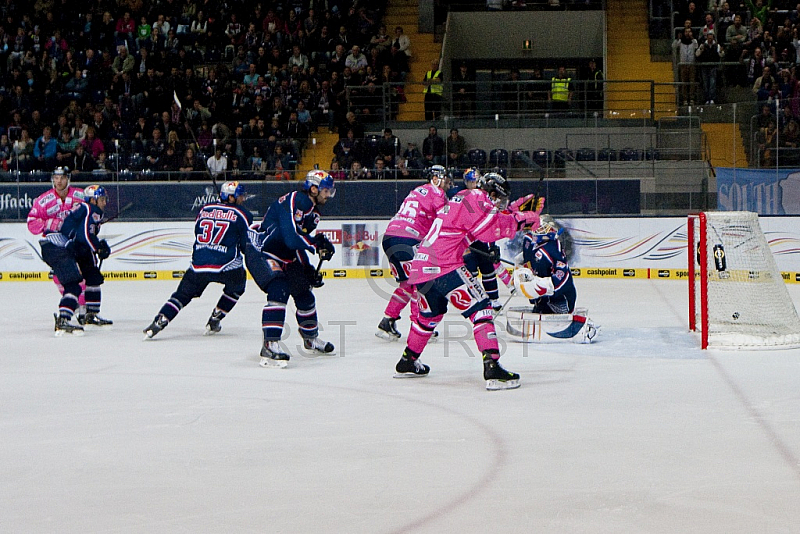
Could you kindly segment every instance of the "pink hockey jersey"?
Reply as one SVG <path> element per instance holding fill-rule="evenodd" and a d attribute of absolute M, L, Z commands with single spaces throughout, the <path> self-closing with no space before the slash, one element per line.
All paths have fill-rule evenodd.
<path fill-rule="evenodd" d="M 437 215 L 438 210 L 447 204 L 447 198 L 445 193 L 442 189 L 431 184 L 427 183 L 412 190 L 404 200 L 398 212 L 389 223 L 385 235 L 392 236 L 413 238 L 421 241 L 428 232 Z"/>
<path fill-rule="evenodd" d="M 409 282 L 413 284 L 423 283 L 453 271 L 463 264 L 463 255 L 468 246 L 475 241 L 493 242 L 500 239 L 514 236 L 518 229 L 519 224 L 510 212 L 501 212 L 496 209 L 487 193 L 480 189 L 465 189 L 457 194 L 440 210 L 428 233 L 420 245 L 412 263 Z"/>
<path fill-rule="evenodd" d="M 65 218 L 83 201 L 83 189 L 70 186 L 63 202 L 53 187 L 35 199 L 27 218 L 27 225 L 30 232 L 36 235 L 42 235 L 59 231 Z"/>

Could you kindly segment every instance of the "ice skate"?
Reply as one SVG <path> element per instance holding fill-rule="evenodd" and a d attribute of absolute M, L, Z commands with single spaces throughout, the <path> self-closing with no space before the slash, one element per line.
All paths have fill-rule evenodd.
<path fill-rule="evenodd" d="M 287 368 L 290 356 L 282 350 L 278 341 L 269 341 L 263 344 L 260 354 L 261 357 L 260 362 L 261 367 L 282 368 Z"/>
<path fill-rule="evenodd" d="M 492 299 L 490 302 L 491 307 L 494 312 L 499 312 L 502 310 L 503 306 L 499 299 Z"/>
<path fill-rule="evenodd" d="M 507 371 L 499 364 L 498 360 L 493 359 L 490 355 L 484 355 L 484 378 L 486 381 L 486 390 L 495 390 L 514 389 L 520 386 L 519 380 L 521 375 Z"/>
<path fill-rule="evenodd" d="M 395 378 L 418 377 L 423 377 L 429 375 L 430 367 L 420 362 L 418 358 L 409 353 L 409 349 L 407 349 L 399 361 L 396 366 L 396 371 Z"/>
<path fill-rule="evenodd" d="M 313 338 L 303 338 L 303 342 L 305 350 L 323 354 L 330 354 L 334 352 L 335 348 L 332 343 L 321 340 L 317 337 Z"/>
<path fill-rule="evenodd" d="M 396 323 L 398 319 L 386 317 L 384 317 L 378 325 L 378 331 L 375 333 L 376 337 L 390 341 L 396 341 L 402 337 L 402 335 L 396 327 Z"/>
<path fill-rule="evenodd" d="M 206 329 L 203 335 L 212 335 L 217 333 L 221 331 L 221 321 L 223 317 L 222 312 L 214 310 L 208 321 L 206 325 Z"/>
<path fill-rule="evenodd" d="M 60 337 L 66 334 L 80 336 L 84 335 L 84 331 L 83 326 L 72 324 L 68 318 L 59 316 L 58 314 L 54 314 L 55 322 L 55 336 Z"/>
<path fill-rule="evenodd" d="M 439 333 L 438 331 L 434 331 L 428 341 L 428 344 L 437 343 L 439 340 Z"/>
<path fill-rule="evenodd" d="M 143 331 L 146 336 L 146 340 L 152 338 L 167 326 L 169 323 L 168 319 L 162 314 L 158 314 L 155 318 L 151 324 Z"/>
<path fill-rule="evenodd" d="M 112 325 L 113 321 L 100 317 L 96 312 L 87 312 L 84 317 L 83 322 L 84 325 L 97 326 L 105 326 Z"/>
<path fill-rule="evenodd" d="M 77 311 L 77 321 L 80 326 L 84 325 L 85 323 L 86 307 L 84 306 L 79 306 L 78 310 Z"/>

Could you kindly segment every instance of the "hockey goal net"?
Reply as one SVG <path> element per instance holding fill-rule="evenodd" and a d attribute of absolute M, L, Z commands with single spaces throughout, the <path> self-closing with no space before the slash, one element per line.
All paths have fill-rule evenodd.
<path fill-rule="evenodd" d="M 800 346 L 800 320 L 760 225 L 757 214 L 750 212 L 704 212 L 697 215 L 689 215 L 688 224 L 689 326 L 692 331 L 701 330 L 702 348 L 746 349 L 789 348 Z"/>

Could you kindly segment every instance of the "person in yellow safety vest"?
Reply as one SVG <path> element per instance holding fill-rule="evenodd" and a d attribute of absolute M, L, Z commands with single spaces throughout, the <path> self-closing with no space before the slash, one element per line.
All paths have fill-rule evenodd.
<path fill-rule="evenodd" d="M 425 120 L 436 120 L 441 115 L 443 90 L 442 79 L 442 74 L 439 68 L 439 61 L 434 59 L 431 63 L 431 69 L 425 75 L 423 80 L 424 90 L 424 98 Z"/>
<path fill-rule="evenodd" d="M 548 96 L 548 100 L 553 110 L 569 110 L 571 101 L 573 97 L 574 89 L 571 78 L 566 76 L 566 70 L 564 66 L 559 66 L 557 75 L 551 79 L 551 87 Z"/>

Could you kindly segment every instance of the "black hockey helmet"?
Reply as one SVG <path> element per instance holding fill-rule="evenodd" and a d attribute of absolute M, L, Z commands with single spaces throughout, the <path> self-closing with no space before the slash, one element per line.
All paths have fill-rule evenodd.
<path fill-rule="evenodd" d="M 498 199 L 508 199 L 511 193 L 511 186 L 507 179 L 495 172 L 489 172 L 479 177 L 477 187 L 485 191 L 492 196 L 493 192 Z"/>

